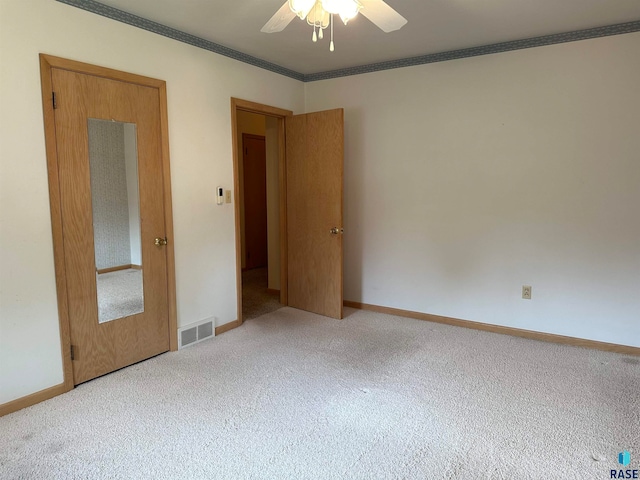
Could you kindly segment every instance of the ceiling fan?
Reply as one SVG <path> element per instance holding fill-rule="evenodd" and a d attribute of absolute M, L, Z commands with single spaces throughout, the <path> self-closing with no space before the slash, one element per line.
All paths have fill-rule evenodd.
<path fill-rule="evenodd" d="M 283 5 L 262 28 L 260 32 L 269 33 L 281 32 L 297 16 L 313 27 L 312 42 L 324 38 L 323 30 L 330 26 L 331 34 L 330 51 L 334 51 L 333 32 L 333 16 L 338 14 L 345 25 L 353 18 L 360 13 L 386 33 L 401 29 L 408 21 L 382 0 L 287 0 Z"/>

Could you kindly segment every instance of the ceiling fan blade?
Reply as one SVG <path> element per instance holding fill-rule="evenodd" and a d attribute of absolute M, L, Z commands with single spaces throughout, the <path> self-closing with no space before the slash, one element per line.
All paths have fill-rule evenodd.
<path fill-rule="evenodd" d="M 363 7 L 359 12 L 382 30 L 387 33 L 400 29 L 408 22 L 404 17 L 397 12 L 382 0 L 359 0 Z"/>
<path fill-rule="evenodd" d="M 268 33 L 274 33 L 282 31 L 297 15 L 291 10 L 287 0 L 283 5 L 271 18 L 266 24 L 262 27 L 261 32 Z"/>

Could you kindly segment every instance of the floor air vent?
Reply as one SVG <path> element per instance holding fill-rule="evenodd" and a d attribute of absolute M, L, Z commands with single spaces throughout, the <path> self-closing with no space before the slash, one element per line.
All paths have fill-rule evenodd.
<path fill-rule="evenodd" d="M 206 320 L 197 324 L 193 324 L 179 329 L 179 348 L 183 348 L 192 345 L 215 335 L 214 323 L 215 319 Z"/>

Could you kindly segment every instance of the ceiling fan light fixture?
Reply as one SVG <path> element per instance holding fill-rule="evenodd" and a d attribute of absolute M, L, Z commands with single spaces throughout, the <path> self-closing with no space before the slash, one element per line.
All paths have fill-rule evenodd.
<path fill-rule="evenodd" d="M 309 13 L 313 8 L 317 0 L 288 0 L 289 6 L 292 12 L 294 12 L 300 19 L 304 19 Z"/>
<path fill-rule="evenodd" d="M 358 13 L 362 7 L 362 4 L 357 0 L 321 0 L 322 6 L 324 10 L 331 14 L 336 14 L 340 16 L 345 25 L 353 18 L 358 15 Z"/>
<path fill-rule="evenodd" d="M 306 18 L 309 25 L 325 29 L 329 26 L 329 22 L 330 16 L 328 12 L 324 10 L 318 1 L 315 7 L 311 9 Z"/>
<path fill-rule="evenodd" d="M 338 14 L 345 25 L 356 16 L 365 5 L 370 6 L 363 0 L 287 0 L 280 9 L 265 26 L 262 30 L 268 33 L 282 30 L 293 17 L 291 13 L 306 21 L 313 28 L 312 41 L 316 42 L 324 37 L 323 30 L 331 26 L 331 38 L 329 51 L 333 52 L 336 48 L 333 39 L 334 21 L 333 16 Z M 408 22 L 382 0 L 373 4 L 378 6 L 378 14 L 380 8 L 383 8 L 383 15 L 378 15 L 386 18 L 387 22 L 383 27 L 375 20 L 376 10 L 372 10 L 370 15 L 368 8 L 364 15 L 386 32 L 397 29 Z M 396 21 L 394 25 L 398 23 L 398 16 L 401 22 L 394 28 L 389 27 L 389 17 Z M 289 18 L 283 27 L 282 17 Z M 285 12 L 288 6 L 292 13 Z"/>

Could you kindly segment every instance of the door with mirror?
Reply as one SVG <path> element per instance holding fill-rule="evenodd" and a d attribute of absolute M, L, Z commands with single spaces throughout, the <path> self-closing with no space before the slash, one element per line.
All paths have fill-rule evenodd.
<path fill-rule="evenodd" d="M 169 350 L 169 331 L 167 267 L 159 94 L 155 88 L 54 68 L 51 72 L 56 99 L 55 119 L 59 182 L 74 385 Z"/>

